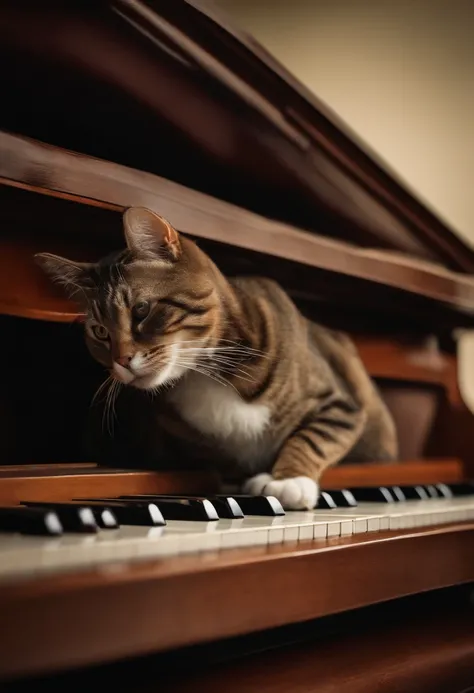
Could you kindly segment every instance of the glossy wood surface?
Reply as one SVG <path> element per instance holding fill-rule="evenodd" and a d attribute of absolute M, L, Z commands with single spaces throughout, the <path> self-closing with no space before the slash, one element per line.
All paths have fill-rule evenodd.
<path fill-rule="evenodd" d="M 197 556 L 129 564 L 121 562 L 96 570 L 4 583 L 0 589 L 0 611 L 2 615 L 0 634 L 0 676 L 25 675 L 107 661 L 198 643 L 303 621 L 432 589 L 474 581 L 474 525 L 465 524 L 424 531 L 418 530 L 300 543 L 293 548 L 272 546 L 207 553 Z"/>
<path fill-rule="evenodd" d="M 111 205 L 120 210 L 133 205 L 146 206 L 165 216 L 181 231 L 197 238 L 203 238 L 297 263 L 403 290 L 434 300 L 443 302 L 461 311 L 474 312 L 474 280 L 465 275 L 457 274 L 439 266 L 379 252 L 374 255 L 354 246 L 327 238 L 304 232 L 292 227 L 260 216 L 151 174 L 53 147 L 3 132 L 0 136 L 0 174 L 7 184 L 10 179 L 14 185 L 22 184 L 39 192 L 44 190 L 49 194 L 76 196 L 81 203 L 90 199 L 92 204 L 104 203 L 109 210 Z M 17 314 L 54 320 L 59 318 L 56 305 L 50 309 L 36 305 L 36 295 L 30 297 L 31 305 L 13 302 L 5 286 L 0 303 L 16 306 Z M 14 254 L 21 267 L 28 266 L 28 252 L 16 249 L 5 250 Z"/>
<path fill-rule="evenodd" d="M 177 673 L 156 685 L 152 666 L 140 677 L 138 664 L 135 671 L 144 683 L 136 693 L 190 693 L 197 690 L 204 690 L 208 693 L 221 693 L 224 683 L 227 693 L 367 693 L 468 693 L 467 689 L 474 681 L 474 626 L 472 610 L 450 613 L 445 610 L 433 608 L 432 613 L 412 614 L 403 611 L 399 623 L 389 622 L 369 623 L 336 635 L 329 633 L 312 642 L 293 644 L 285 648 L 259 653 L 240 661 L 220 664 L 206 668 L 204 664 L 189 672 Z M 88 679 L 85 675 L 80 684 L 87 685 Z"/>
<path fill-rule="evenodd" d="M 285 111 L 291 122 L 299 125 L 307 136 L 340 166 L 342 170 L 356 180 L 378 200 L 383 200 L 386 208 L 396 213 L 397 217 L 405 221 L 408 232 L 427 246 L 434 247 L 444 258 L 453 260 L 467 271 L 472 273 L 474 266 L 471 251 L 466 252 L 460 239 L 400 181 L 395 173 L 387 169 L 387 162 L 382 162 L 375 151 L 368 151 L 367 144 L 361 141 L 353 131 L 348 132 L 347 125 L 312 91 L 303 84 L 254 38 L 240 27 L 218 6 L 205 0 L 187 0 L 186 7 L 174 11 L 173 18 L 184 31 L 188 30 L 205 46 L 215 46 L 221 55 L 258 91 L 262 91 L 276 102 L 285 102 Z M 247 60 L 242 60 L 241 56 L 246 53 Z M 400 239 L 400 248 L 404 240 Z"/>
<path fill-rule="evenodd" d="M 365 365 L 372 377 L 390 380 L 400 380 L 439 386 L 445 389 L 450 400 L 456 399 L 459 395 L 457 364 L 456 356 L 442 351 L 435 343 L 433 349 L 427 339 L 425 343 L 404 343 L 402 339 L 383 337 L 372 337 L 361 334 L 354 337 L 359 353 Z"/>
<path fill-rule="evenodd" d="M 37 246 L 26 241 L 14 243 L 0 239 L 1 266 L 5 269 L 0 276 L 0 314 L 5 315 L 27 317 L 33 319 L 46 319 L 57 322 L 74 322 L 78 317 L 78 308 L 55 288 L 51 288 L 48 278 L 40 273 L 33 263 L 33 256 L 41 242 L 38 238 Z"/>
<path fill-rule="evenodd" d="M 395 248 L 414 255 L 435 258 L 456 269 L 473 271 L 473 253 L 428 209 L 348 133 L 346 128 L 260 47 L 227 22 L 217 24 L 211 7 L 209 17 L 183 1 L 152 6 L 127 0 L 103 5 L 65 7 L 46 0 L 39 11 L 27 3 L 5 2 L 0 13 L 1 59 L 12 67 L 3 79 L 4 104 L 0 127 L 29 135 L 35 132 L 39 139 L 161 174 L 212 194 L 218 188 L 222 197 L 271 217 L 318 231 L 322 223 L 338 220 L 329 233 L 350 239 L 357 235 L 363 245 Z M 64 41 L 49 40 L 53 35 L 62 36 Z M 36 104 L 34 109 L 24 107 L 23 103 Z"/>
<path fill-rule="evenodd" d="M 17 504 L 21 499 L 38 500 L 67 500 L 73 497 L 100 497 L 113 495 L 151 493 L 214 493 L 219 487 L 218 476 L 201 471 L 158 472 L 116 469 L 108 469 L 91 464 L 50 465 L 7 465 L 0 467 L 0 504 Z M 372 485 L 454 482 L 464 479 L 464 469 L 461 461 L 440 459 L 433 461 L 426 460 L 384 465 L 344 465 L 327 470 L 322 480 L 323 488 L 345 488 L 353 486 Z"/>
<path fill-rule="evenodd" d="M 17 504 L 21 499 L 40 500 L 68 500 L 75 497 L 100 497 L 113 495 L 153 493 L 211 493 L 218 488 L 216 476 L 202 472 L 160 472 L 117 470 L 108 470 L 94 466 L 84 468 L 74 465 L 56 466 L 52 468 L 45 466 L 41 469 L 31 469 L 27 466 L 19 466 L 12 470 L 6 467 L 0 469 L 0 504 Z"/>
<path fill-rule="evenodd" d="M 394 463 L 388 464 L 368 464 L 340 465 L 330 469 L 323 475 L 321 483 L 323 488 L 342 488 L 362 486 L 407 484 L 451 482 L 460 481 L 466 477 L 466 469 L 462 462 L 456 459 L 431 459 L 427 458 L 416 461 L 406 461 L 398 464 Z"/>
<path fill-rule="evenodd" d="M 115 689 L 124 681 L 133 681 L 136 693 L 207 691 L 211 693 L 225 689 L 234 692 L 277 691 L 281 693 L 420 693 L 467 693 L 466 687 L 474 680 L 473 608 L 470 604 L 471 592 L 468 586 L 458 586 L 301 623 L 272 630 L 147 656 L 138 657 L 111 664 L 103 664 L 35 677 L 22 677 L 1 688 L 6 693 L 20 693 L 26 685 L 41 693 L 69 690 L 73 686 L 85 691 L 95 686 Z"/>

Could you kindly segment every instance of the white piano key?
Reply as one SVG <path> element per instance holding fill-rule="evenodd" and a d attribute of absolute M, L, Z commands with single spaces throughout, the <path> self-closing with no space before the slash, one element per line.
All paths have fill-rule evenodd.
<path fill-rule="evenodd" d="M 380 530 L 380 520 L 379 518 L 369 517 L 367 520 L 367 531 L 370 532 L 375 532 Z"/>
<path fill-rule="evenodd" d="M 357 517 L 351 522 L 353 522 L 354 534 L 365 533 L 367 533 L 368 529 L 368 523 L 366 518 Z"/>
<path fill-rule="evenodd" d="M 284 542 L 296 542 L 298 541 L 299 533 L 299 528 L 296 524 L 292 526 L 288 526 L 284 528 Z"/>
<path fill-rule="evenodd" d="M 330 523 L 337 526 L 331 531 L 337 536 L 340 532 L 340 519 L 331 513 L 322 513 L 319 511 L 288 511 L 285 516 L 270 518 L 258 516 L 247 517 L 243 520 L 242 528 L 248 525 L 265 526 L 269 527 L 270 536 L 276 531 L 280 537 L 279 529 L 283 529 L 283 542 L 293 542 L 306 539 L 312 535 L 314 538 L 314 526 L 319 525 L 318 536 L 327 536 L 327 527 Z M 270 537 L 269 542 L 274 544 L 274 540 Z M 346 532 L 349 533 L 349 528 L 346 526 Z"/>
<path fill-rule="evenodd" d="M 354 521 L 352 520 L 342 520 L 341 523 L 341 536 L 349 536 L 355 533 L 354 526 Z"/>
<path fill-rule="evenodd" d="M 299 529 L 299 540 L 302 541 L 306 540 L 310 540 L 314 537 L 313 536 L 314 529 L 312 524 L 305 524 L 307 525 L 302 525 Z"/>
<path fill-rule="evenodd" d="M 314 525 L 313 538 L 316 539 L 322 539 L 327 538 L 327 525 L 322 523 L 318 523 Z"/>
<path fill-rule="evenodd" d="M 341 536 L 341 522 L 339 521 L 334 521 L 332 522 L 328 522 L 327 527 L 327 536 L 330 537 L 336 537 Z"/>
<path fill-rule="evenodd" d="M 270 531 L 269 532 L 269 544 L 278 544 L 283 543 L 284 539 L 284 528 L 282 527 L 272 527 Z"/>
<path fill-rule="evenodd" d="M 123 526 L 116 530 L 103 530 L 92 536 L 66 534 L 61 537 L 33 537 L 0 533 L 0 577 L 29 575 L 79 569 L 91 566 L 111 566 L 124 562 L 197 553 L 213 553 L 237 547 L 294 544 L 295 542 L 390 530 L 436 527 L 451 522 L 463 522 L 474 519 L 474 497 L 423 500 L 415 500 L 392 504 L 362 503 L 352 508 L 340 508 L 330 511 L 287 512 L 285 516 L 277 517 L 251 516 L 236 520 L 222 520 L 207 523 L 199 522 L 169 521 L 165 527 L 151 527 Z"/>
<path fill-rule="evenodd" d="M 361 512 L 357 506 L 356 507 L 340 508 L 334 509 L 326 516 L 339 521 L 343 519 L 347 520 L 352 519 L 352 533 L 363 533 L 369 531 L 380 531 L 380 519 L 384 515 L 376 512 Z M 318 511 L 314 511 L 317 517 L 324 511 L 316 510 Z"/>

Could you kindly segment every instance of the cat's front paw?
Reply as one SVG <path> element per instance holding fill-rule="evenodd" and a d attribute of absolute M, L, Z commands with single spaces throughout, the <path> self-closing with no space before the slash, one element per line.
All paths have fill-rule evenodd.
<path fill-rule="evenodd" d="M 319 486 L 315 481 L 308 477 L 304 476 L 278 480 L 267 474 L 259 474 L 247 480 L 243 487 L 243 493 L 254 495 L 275 496 L 286 510 L 309 510 L 315 508 L 319 494 Z"/>

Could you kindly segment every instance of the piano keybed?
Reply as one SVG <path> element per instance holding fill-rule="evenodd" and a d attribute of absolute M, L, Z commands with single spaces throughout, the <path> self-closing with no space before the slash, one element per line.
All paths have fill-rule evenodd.
<path fill-rule="evenodd" d="M 31 501 L 24 499 L 19 505 L 0 508 L 0 579 L 26 577 L 52 571 L 59 573 L 98 566 L 117 561 L 130 562 L 155 558 L 165 558 L 248 547 L 291 546 L 299 543 L 406 530 L 435 527 L 474 520 L 474 482 L 355 488 L 322 492 L 318 507 L 311 511 L 284 511 L 276 498 L 241 496 L 191 496 L 163 494 L 142 494 L 104 498 L 84 498 L 67 501 Z"/>

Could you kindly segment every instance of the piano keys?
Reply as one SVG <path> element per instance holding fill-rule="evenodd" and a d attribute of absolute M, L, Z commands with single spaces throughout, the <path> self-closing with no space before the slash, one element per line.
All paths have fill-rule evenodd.
<path fill-rule="evenodd" d="M 76 517 L 80 518 L 86 513 L 91 532 L 97 529 L 97 515 L 101 518 L 98 523 L 112 529 L 120 522 L 124 524 L 148 526 L 164 525 L 165 521 L 158 507 L 153 503 L 148 502 L 132 505 L 122 502 L 119 498 L 103 502 L 99 499 L 90 499 L 86 503 L 78 499 L 73 499 L 69 502 L 23 501 L 22 504 L 28 507 L 41 507 L 55 511 L 60 518 L 65 528 L 72 530 L 76 528 Z"/>
<path fill-rule="evenodd" d="M 63 534 L 63 526 L 57 514 L 53 511 L 47 508 L 40 508 L 32 509 L 6 506 L 8 507 L 0 507 L 0 533 L 9 532 L 36 535 L 50 535 L 57 536 Z"/>
<path fill-rule="evenodd" d="M 439 594 L 474 582 L 472 490 L 474 427 L 458 383 L 457 330 L 474 328 L 474 252 L 363 149 L 326 109 L 260 47 L 199 2 L 150 3 L 123 1 L 63 8 L 46 0 L 39 9 L 20 2 L 0 4 L 2 107 L 0 114 L 0 308 L 3 338 L 0 348 L 4 368 L 0 406 L 2 469 L 0 473 L 0 679 L 70 672 L 109 662 L 108 687 L 123 686 L 120 664 L 145 654 L 175 656 L 184 670 L 182 647 L 208 644 L 217 651 L 234 637 L 257 634 L 269 646 L 283 627 L 325 619 L 393 601 L 401 610 L 407 595 Z M 327 472 L 318 508 L 305 513 L 287 512 L 272 498 L 222 495 L 209 471 L 188 469 L 178 455 L 169 468 L 140 470 L 140 455 L 112 456 L 113 466 L 105 467 L 101 448 L 91 453 L 82 440 L 93 394 L 103 378 L 82 347 L 79 308 L 47 283 L 33 263 L 34 252 L 51 251 L 88 262 L 117 248 L 124 208 L 142 204 L 169 218 L 179 231 L 198 241 L 226 274 L 264 274 L 280 282 L 307 316 L 350 333 L 395 418 L 400 439 L 400 464 L 341 465 Z M 336 661 L 328 686 L 339 691 L 339 672 L 344 669 L 352 686 L 355 656 L 364 693 L 379 689 L 389 670 L 405 677 L 396 690 L 433 691 L 433 681 L 450 691 L 462 667 L 473 675 L 472 637 L 452 624 L 443 659 L 428 636 L 416 669 L 408 643 L 415 619 L 405 610 L 406 632 L 398 640 L 381 618 L 375 640 L 380 647 L 362 646 L 360 629 L 346 626 L 344 645 L 330 661 L 320 643 L 312 649 L 301 690 L 314 690 L 320 669 Z M 283 692 L 289 678 L 288 659 L 268 647 L 264 683 Z M 376 656 L 386 664 L 367 686 L 367 661 Z M 445 635 L 446 617 L 435 610 L 433 631 Z M 164 687 L 160 667 L 143 685 Z M 238 655 L 237 665 L 244 681 L 251 665 Z M 18 344 L 28 346 L 32 358 L 18 361 Z M 88 530 L 78 520 L 78 505 L 88 512 Z M 223 678 L 217 688 L 242 689 Z M 400 656 L 389 661 L 380 656 L 382 649 Z M 138 663 L 134 678 L 140 688 L 142 670 Z"/>
<path fill-rule="evenodd" d="M 219 519 L 219 514 L 214 505 L 209 499 L 189 498 L 176 498 L 178 497 L 160 495 L 147 497 L 145 496 L 122 496 L 121 499 L 124 503 L 130 502 L 131 504 L 138 503 L 148 500 L 156 504 L 166 519 L 176 520 L 185 519 L 200 520 L 205 522 L 216 521 Z"/>
<path fill-rule="evenodd" d="M 220 551 L 245 547 L 281 545 L 375 533 L 434 527 L 474 521 L 474 484 L 448 484 L 444 485 L 452 496 L 382 502 L 362 500 L 348 506 L 346 498 L 357 496 L 357 488 L 352 495 L 347 489 L 324 492 L 334 499 L 334 509 L 318 508 L 311 511 L 283 511 L 277 514 L 272 511 L 272 498 L 236 495 L 241 507 L 248 508 L 241 518 L 229 518 L 227 509 L 212 497 L 200 499 L 207 512 L 207 520 L 197 514 L 190 498 L 162 494 L 154 497 L 160 509 L 179 505 L 182 509 L 178 519 L 166 518 L 150 521 L 150 508 L 143 495 L 103 499 L 86 499 L 56 502 L 23 500 L 23 505 L 11 508 L 12 519 L 0 535 L 0 579 L 18 575 L 30 575 L 48 571 L 66 572 L 80 568 L 96 566 L 120 559 L 130 561 Z M 70 521 L 72 511 L 75 517 L 78 508 L 91 513 L 99 509 L 116 514 L 116 528 L 93 528 L 94 537 L 80 538 L 82 529 Z M 55 532 L 60 540 L 24 535 L 43 534 L 44 518 L 38 513 L 36 526 L 32 520 L 32 509 L 39 513 L 55 512 L 64 530 Z M 135 511 L 146 508 L 148 512 L 137 516 Z M 268 499 L 267 514 L 260 512 Z M 415 489 L 417 485 L 404 487 L 408 497 L 408 489 Z M 251 513 L 256 506 L 260 514 Z M 12 520 L 17 517 L 17 526 Z"/>

